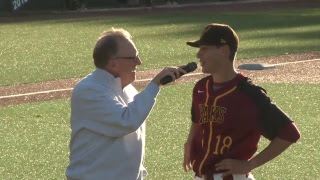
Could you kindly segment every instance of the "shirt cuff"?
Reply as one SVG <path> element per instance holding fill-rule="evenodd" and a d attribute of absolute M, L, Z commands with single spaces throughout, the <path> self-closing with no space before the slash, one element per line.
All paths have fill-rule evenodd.
<path fill-rule="evenodd" d="M 145 89 L 148 93 L 149 94 L 154 97 L 156 97 L 160 91 L 160 87 L 155 83 L 154 82 L 150 82 Z"/>

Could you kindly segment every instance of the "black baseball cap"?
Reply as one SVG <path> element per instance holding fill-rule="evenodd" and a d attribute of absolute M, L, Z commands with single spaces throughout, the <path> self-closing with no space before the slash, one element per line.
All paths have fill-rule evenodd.
<path fill-rule="evenodd" d="M 214 45 L 218 46 L 226 44 L 228 45 L 231 51 L 236 52 L 238 48 L 239 40 L 237 35 L 233 29 L 228 25 L 224 24 L 213 23 L 208 25 L 207 25 L 201 35 L 200 39 L 198 40 L 192 41 L 188 41 L 186 44 L 193 47 L 199 47 L 202 45 Z"/>

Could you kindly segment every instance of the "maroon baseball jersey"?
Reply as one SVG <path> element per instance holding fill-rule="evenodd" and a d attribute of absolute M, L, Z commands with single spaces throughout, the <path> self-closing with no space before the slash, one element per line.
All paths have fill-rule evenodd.
<path fill-rule="evenodd" d="M 266 94 L 265 90 L 260 87 L 253 84 L 250 79 L 239 73 L 233 80 L 222 84 L 216 84 L 211 76 L 206 77 L 197 82 L 193 90 L 192 108 L 191 112 L 192 116 L 192 121 L 200 125 L 201 130 L 194 140 L 192 146 L 191 161 L 193 165 L 193 170 L 198 177 L 205 174 L 220 173 L 215 171 L 215 164 L 223 159 L 228 158 L 243 160 L 249 160 L 257 150 L 259 140 L 261 135 L 271 140 L 277 136 L 284 128 L 294 133 L 289 138 L 285 137 L 285 139 L 292 141 L 299 139 L 299 134 L 296 128 L 289 124 L 293 124 L 292 120 L 275 105 Z"/>

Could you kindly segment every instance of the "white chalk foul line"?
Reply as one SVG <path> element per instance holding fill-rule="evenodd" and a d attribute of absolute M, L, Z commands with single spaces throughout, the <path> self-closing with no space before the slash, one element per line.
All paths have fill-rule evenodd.
<path fill-rule="evenodd" d="M 0 96 L 0 99 L 10 98 L 17 97 L 26 96 L 35 95 L 44 94 L 51 93 L 55 92 L 68 91 L 72 90 L 74 88 L 69 88 L 65 89 L 60 89 L 54 90 L 42 91 L 29 93 L 21 94 L 12 95 L 4 96 Z"/>
<path fill-rule="evenodd" d="M 4 96 L 0 96 L 0 99 L 10 98 L 19 97 L 35 95 L 45 94 L 57 92 L 70 91 L 74 90 L 72 89 L 74 88 L 68 88 L 64 89 L 60 89 L 52 90 L 43 91 L 28 93 L 12 95 Z M 204 74 L 202 73 L 192 73 L 188 74 L 183 75 L 185 76 L 190 76 Z M 153 79 L 141 79 L 139 80 L 134 81 L 136 82 L 141 82 L 150 81 Z"/>
<path fill-rule="evenodd" d="M 258 63 L 254 63 L 242 64 L 238 66 L 239 69 L 246 70 L 257 70 L 272 69 L 276 67 L 276 66 L 280 66 L 289 64 L 293 64 L 304 63 L 308 62 L 319 61 L 320 59 L 309 59 L 311 60 L 306 60 L 294 61 L 281 63 L 273 64 Z"/>
<path fill-rule="evenodd" d="M 306 62 L 319 61 L 320 59 L 312 59 L 308 60 L 306 60 L 296 61 L 282 63 L 274 64 L 271 64 L 275 66 L 282 65 L 291 64 L 302 63 Z"/>

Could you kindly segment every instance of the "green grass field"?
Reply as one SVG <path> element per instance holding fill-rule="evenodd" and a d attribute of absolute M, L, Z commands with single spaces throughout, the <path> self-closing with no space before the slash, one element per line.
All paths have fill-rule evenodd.
<path fill-rule="evenodd" d="M 39 103 L 33 103 L 15 106 L 4 107 L 0 107 L 0 136 L 2 140 L 0 147 L 0 169 L 1 179 L 64 179 L 64 172 L 68 162 L 68 147 L 70 133 L 69 120 L 70 113 L 68 100 L 57 100 Z M 278 180 L 291 179 L 297 179 L 312 180 L 317 179 L 320 173 L 320 156 L 317 155 L 320 148 L 317 134 L 319 125 L 320 112 L 319 107 L 320 102 L 319 98 L 320 90 L 316 84 L 311 85 L 279 84 L 262 84 L 276 103 L 294 119 L 301 132 L 302 136 L 298 143 L 295 144 L 287 151 L 272 162 L 253 171 L 257 179 L 261 180 L 280 179 Z M 187 84 L 170 86 L 162 88 L 155 107 L 147 121 L 146 166 L 149 172 L 148 180 L 153 180 L 168 179 L 179 180 L 192 179 L 192 173 L 185 173 L 182 168 L 183 146 L 189 129 L 190 121 L 190 113 L 191 93 L 193 86 L 192 82 Z M 176 92 L 184 92 L 184 98 L 178 97 Z M 261 148 L 266 146 L 267 141 L 263 140 L 261 144 Z"/>
<path fill-rule="evenodd" d="M 194 14 L 172 13 L 143 16 L 93 18 L 66 20 L 54 20 L 17 23 L 0 24 L 0 34 L 3 38 L 0 42 L 0 70 L 0 86 L 62 79 L 76 77 L 83 77 L 93 70 L 92 53 L 95 42 L 103 31 L 112 27 L 124 28 L 132 34 L 143 61 L 140 70 L 159 68 L 170 65 L 181 65 L 195 60 L 196 49 L 185 45 L 186 41 L 198 39 L 204 27 L 208 24 L 213 22 L 230 24 L 238 34 L 240 39 L 239 59 L 304 52 L 320 50 L 320 26 L 319 22 L 320 16 L 320 9 L 310 9 L 253 13 L 200 13 Z"/>
<path fill-rule="evenodd" d="M 230 24 L 237 32 L 240 38 L 240 49 L 238 55 L 239 59 L 314 51 L 319 50 L 320 44 L 320 9 L 301 9 L 301 10 L 254 13 L 201 13 L 194 15 L 188 15 L 180 13 L 143 16 L 102 18 L 71 20 L 57 20 L 16 23 L 0 24 L 0 34 L 3 38 L 0 42 L 0 86 L 35 82 L 84 76 L 93 70 L 91 54 L 96 39 L 103 30 L 113 27 L 123 27 L 131 32 L 143 59 L 143 64 L 139 70 L 159 68 L 169 65 L 179 65 L 196 60 L 195 56 L 196 50 L 185 45 L 186 41 L 199 38 L 200 32 L 208 23 L 215 22 Z M 70 117 L 69 99 L 16 105 L 16 106 L 0 107 L 0 136 L 2 140 L 0 147 L 0 179 L 11 180 L 30 179 L 65 179 L 64 172 L 68 162 L 70 132 L 69 115 Z M 302 134 L 301 139 L 282 155 L 268 164 L 253 171 L 256 178 L 260 180 L 291 180 L 295 179 L 314 180 L 320 176 L 320 144 L 317 134 L 319 125 L 320 113 L 319 84 L 269 84 L 261 84 L 268 90 L 269 94 L 279 106 L 289 114 L 296 123 Z M 168 179 L 179 180 L 192 179 L 192 173 L 185 173 L 182 169 L 183 147 L 190 125 L 190 110 L 192 83 L 170 86 L 162 88 L 155 107 L 147 122 L 147 131 L 146 164 L 149 173 L 148 180 L 157 180 Z M 260 149 L 266 146 L 268 142 L 263 138 Z"/>

